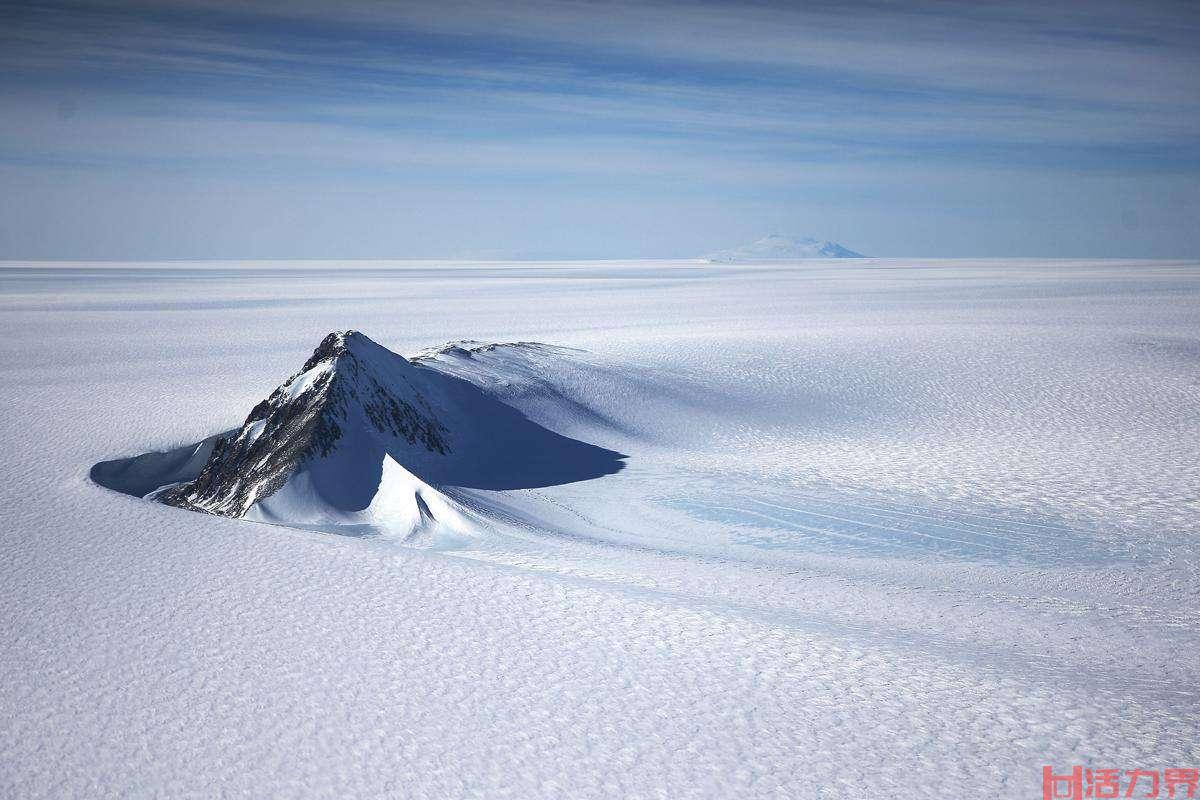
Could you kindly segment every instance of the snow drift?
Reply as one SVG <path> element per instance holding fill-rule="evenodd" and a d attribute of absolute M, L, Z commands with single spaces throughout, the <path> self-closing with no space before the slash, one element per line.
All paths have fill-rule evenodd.
<path fill-rule="evenodd" d="M 444 372 L 429 354 L 412 361 L 384 348 L 356 330 L 328 334 L 301 369 L 250 411 L 241 428 L 174 451 L 104 462 L 93 467 L 92 479 L 107 487 L 193 511 L 346 533 L 381 532 L 409 537 L 436 529 L 463 532 L 478 522 L 479 508 L 467 509 L 442 490 L 449 487 L 492 490 L 533 488 L 589 479 L 622 469 L 624 455 L 559 434 L 534 422 L 465 377 Z M 507 351 L 537 345 L 487 345 Z"/>

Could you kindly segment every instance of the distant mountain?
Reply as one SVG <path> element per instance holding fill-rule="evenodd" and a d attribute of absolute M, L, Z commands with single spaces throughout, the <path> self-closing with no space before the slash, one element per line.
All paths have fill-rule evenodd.
<path fill-rule="evenodd" d="M 809 237 L 793 237 L 773 234 L 749 244 L 712 253 L 706 256 L 707 261 L 718 263 L 730 263 L 765 260 L 783 260 L 825 258 L 861 258 L 865 256 L 833 242 L 819 240 Z"/>

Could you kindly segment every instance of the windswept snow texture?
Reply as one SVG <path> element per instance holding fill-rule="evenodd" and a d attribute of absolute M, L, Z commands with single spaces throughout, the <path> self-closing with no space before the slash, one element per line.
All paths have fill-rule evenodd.
<path fill-rule="evenodd" d="M 695 263 L 12 265 L 0 269 L 0 433 L 5 444 L 0 520 L 0 797 L 40 797 L 1041 797 L 1041 765 L 1128 769 L 1200 766 L 1200 575 L 1200 264 L 1191 262 L 873 261 L 723 265 Z M 372 493 L 347 500 L 313 469 L 262 470 L 264 481 L 287 476 L 245 515 L 266 525 L 141 500 L 160 481 L 195 482 L 225 434 L 239 459 L 270 429 L 301 451 L 325 441 L 305 414 L 351 398 L 328 377 L 344 339 L 275 392 L 329 332 L 355 328 L 392 353 L 367 371 L 340 420 L 373 440 Z M 248 498 L 216 470 L 195 501 L 241 509 Z M 590 453 L 575 481 L 547 479 L 567 465 Z M 400 413 L 373 393 L 383 374 Z"/>
<path fill-rule="evenodd" d="M 863 258 L 863 255 L 833 242 L 819 240 L 809 237 L 794 237 L 772 234 L 749 244 L 709 254 L 706 259 L 715 263 L 725 263 L 811 259 L 852 258 Z"/>

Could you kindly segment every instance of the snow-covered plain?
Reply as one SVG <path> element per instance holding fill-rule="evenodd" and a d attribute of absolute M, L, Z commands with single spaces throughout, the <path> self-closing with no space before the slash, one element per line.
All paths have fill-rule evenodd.
<path fill-rule="evenodd" d="M 0 268 L 0 429 L 4 451 L 0 509 L 0 795 L 16 797 L 242 796 L 553 797 L 1041 797 L 1041 765 L 1156 769 L 1200 766 L 1200 588 L 1200 263 L 863 260 L 727 266 L 690 262 L 491 264 L 476 263 L 8 264 Z M 333 331 L 351 328 L 409 356 L 450 340 L 535 341 L 579 350 L 531 349 L 529 359 L 435 354 L 444 371 L 472 376 L 546 429 L 627 455 L 623 470 L 590 480 L 536 488 L 460 490 L 452 499 L 464 509 L 486 509 L 488 522 L 408 544 L 386 536 L 348 536 L 197 514 L 106 490 L 87 478 L 94 463 L 187 444 L 235 427 Z"/>

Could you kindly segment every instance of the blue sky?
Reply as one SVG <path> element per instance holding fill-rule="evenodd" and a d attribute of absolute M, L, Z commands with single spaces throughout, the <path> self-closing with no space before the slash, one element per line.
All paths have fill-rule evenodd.
<path fill-rule="evenodd" d="M 352 2 L 180 2 L 1 4 L 0 18 L 0 258 L 136 259 L 151 258 L 623 257 L 692 256 L 778 231 L 832 239 L 865 253 L 888 256 L 1200 257 L 1200 6 L 1188 3 L 815 3 Z"/>

